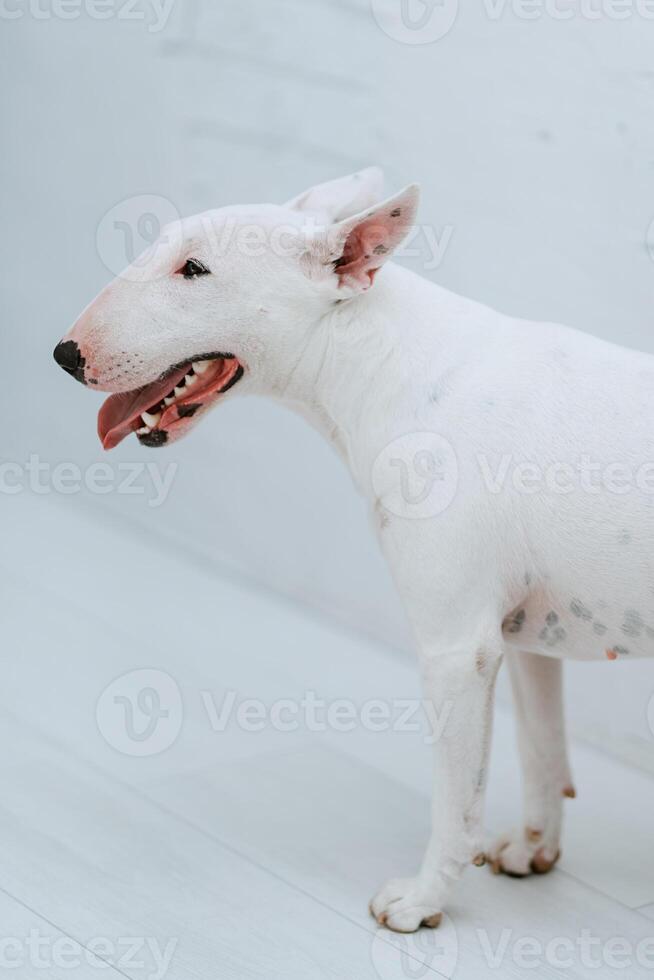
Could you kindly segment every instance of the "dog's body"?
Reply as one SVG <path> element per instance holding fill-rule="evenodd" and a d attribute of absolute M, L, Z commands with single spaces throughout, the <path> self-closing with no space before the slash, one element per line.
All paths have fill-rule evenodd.
<path fill-rule="evenodd" d="M 558 858 L 563 796 L 574 796 L 566 755 L 561 689 L 561 660 L 654 656 L 654 360 L 566 328 L 515 320 L 453 295 L 391 263 L 372 281 L 413 222 L 417 200 L 414 187 L 379 205 L 379 174 L 366 171 L 303 194 L 284 208 L 215 212 L 209 223 L 214 231 L 233 215 L 239 227 L 256 217 L 267 236 L 283 222 L 292 240 L 303 243 L 293 254 L 259 259 L 219 250 L 201 222 L 184 231 L 174 255 L 156 257 L 156 275 L 133 274 L 110 285 L 75 325 L 56 357 L 70 373 L 105 390 L 120 392 L 101 413 L 100 434 L 107 447 L 137 428 L 145 444 L 159 444 L 181 433 L 193 416 L 239 380 L 237 391 L 265 393 L 300 412 L 336 447 L 370 505 L 371 516 L 415 632 L 428 697 L 440 708 L 449 701 L 449 721 L 436 748 L 438 775 L 433 834 L 422 868 L 415 878 L 392 880 L 372 901 L 377 920 L 403 932 L 438 923 L 449 887 L 469 862 L 483 862 L 482 809 L 495 679 L 503 655 L 509 663 L 516 701 L 525 788 L 525 814 L 520 831 L 497 842 L 490 853 L 494 867 L 518 875 L 549 870 Z M 138 415 L 193 360 L 218 380 L 195 405 L 175 394 L 146 415 L 143 429 Z M 321 224 L 303 238 L 306 215 L 317 216 Z"/>

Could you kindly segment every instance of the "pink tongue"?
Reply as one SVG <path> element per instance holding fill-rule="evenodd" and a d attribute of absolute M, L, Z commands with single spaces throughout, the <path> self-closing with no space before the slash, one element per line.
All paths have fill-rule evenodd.
<path fill-rule="evenodd" d="M 98 416 L 98 434 L 104 449 L 108 450 L 114 448 L 137 427 L 134 423 L 142 413 L 162 400 L 179 382 L 189 370 L 189 365 L 187 364 L 162 380 L 152 383 L 139 390 L 112 395 L 103 403 Z"/>

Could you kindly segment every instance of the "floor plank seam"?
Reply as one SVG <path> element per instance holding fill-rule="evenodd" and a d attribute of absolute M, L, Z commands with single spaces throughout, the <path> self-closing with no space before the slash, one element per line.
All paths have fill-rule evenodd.
<path fill-rule="evenodd" d="M 104 964 L 117 974 L 129 980 L 133 980 L 133 978 L 123 971 L 120 967 L 89 949 L 86 944 L 73 935 L 67 930 L 34 908 L 0 884 L 0 892 L 16 904 L 27 911 L 41 921 L 57 931 L 61 936 L 69 939 L 77 944 L 91 956 L 95 959 Z"/>

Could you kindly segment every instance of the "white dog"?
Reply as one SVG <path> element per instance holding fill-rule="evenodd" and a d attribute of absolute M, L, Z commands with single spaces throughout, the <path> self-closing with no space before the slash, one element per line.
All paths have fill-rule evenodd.
<path fill-rule="evenodd" d="M 287 204 L 220 209 L 167 227 L 155 247 L 102 291 L 55 350 L 56 361 L 77 379 L 113 394 L 99 412 L 99 435 L 108 449 L 134 431 L 143 445 L 164 445 L 183 434 L 227 392 L 267 394 L 298 411 L 335 446 L 370 505 L 371 515 L 415 633 L 426 689 L 438 711 L 447 702 L 450 719 L 436 747 L 437 774 L 431 839 L 418 876 L 390 880 L 370 906 L 378 922 L 400 932 L 438 924 L 450 888 L 468 863 L 483 864 L 482 811 L 496 676 L 503 656 L 508 660 L 515 695 L 526 806 L 520 831 L 501 838 L 489 853 L 494 869 L 519 876 L 551 870 L 559 855 L 563 798 L 574 796 L 566 753 L 561 683 L 561 659 L 632 658 L 654 654 L 654 359 L 558 325 L 518 321 L 445 291 L 388 260 L 413 227 L 419 195 L 414 185 L 381 203 L 381 174 L 374 168 L 312 189 Z M 413 492 L 421 473 L 429 494 Z"/>

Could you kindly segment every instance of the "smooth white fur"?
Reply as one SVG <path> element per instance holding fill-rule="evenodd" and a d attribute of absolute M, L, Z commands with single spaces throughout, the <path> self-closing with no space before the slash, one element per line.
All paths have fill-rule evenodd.
<path fill-rule="evenodd" d="M 225 208 L 167 228 L 147 268 L 132 268 L 100 294 L 68 335 L 78 341 L 101 390 L 121 391 L 149 382 L 173 363 L 213 350 L 232 351 L 246 367 L 245 377 L 228 397 L 249 392 L 269 395 L 302 414 L 338 450 L 370 507 L 371 517 L 414 630 L 427 694 L 438 708 L 451 703 L 448 725 L 437 745 L 433 832 L 422 867 L 414 877 L 391 880 L 372 901 L 373 914 L 392 929 L 412 931 L 444 909 L 450 885 L 482 850 L 482 807 L 496 674 L 504 655 L 510 660 L 526 792 L 522 829 L 500 840 L 490 853 L 497 865 L 513 873 L 528 873 L 536 856 L 549 865 L 558 855 L 563 790 L 570 785 L 561 701 L 561 658 L 603 658 L 616 647 L 625 658 L 654 654 L 654 506 L 641 469 L 654 459 L 654 359 L 558 325 L 516 320 L 448 292 L 393 263 L 385 264 L 371 289 L 367 277 L 341 280 L 332 265 L 352 231 L 373 209 L 382 224 L 397 206 L 413 221 L 418 195 L 414 186 L 382 202 L 380 171 L 372 169 L 313 189 L 285 205 Z M 374 477 L 380 454 L 407 434 L 435 432 L 453 448 L 458 464 L 458 485 L 450 505 L 434 516 L 414 519 L 384 506 L 398 476 Z M 575 475 L 583 456 L 614 483 L 611 488 L 581 485 Z M 511 477 L 524 464 L 534 465 L 556 483 L 529 489 Z M 174 272 L 188 255 L 204 261 L 213 274 L 190 283 Z M 249 227 L 259 228 L 267 245 L 254 256 L 238 237 Z M 488 482 L 508 461 L 509 477 L 498 490 Z M 623 470 L 634 476 L 626 491 L 616 488 Z M 286 249 L 269 245 L 279 229 L 284 229 Z"/>

